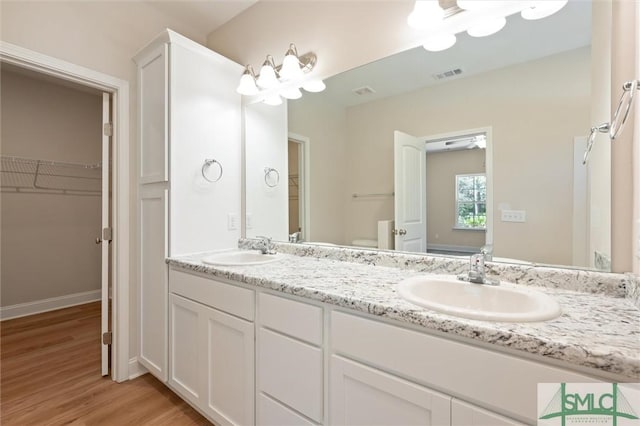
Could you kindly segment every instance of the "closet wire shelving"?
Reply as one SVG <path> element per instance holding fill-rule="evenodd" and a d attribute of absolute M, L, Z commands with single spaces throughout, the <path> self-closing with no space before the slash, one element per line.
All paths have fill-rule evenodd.
<path fill-rule="evenodd" d="M 6 156 L 0 155 L 0 192 L 25 193 L 39 193 L 90 196 L 100 196 L 102 188 L 102 168 L 101 163 L 91 164 L 86 164 L 35 159 L 12 156 Z"/>

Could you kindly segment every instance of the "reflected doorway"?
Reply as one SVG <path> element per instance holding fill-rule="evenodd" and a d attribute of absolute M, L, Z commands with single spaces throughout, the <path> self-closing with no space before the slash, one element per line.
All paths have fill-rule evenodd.
<path fill-rule="evenodd" d="M 289 241 L 294 242 L 303 241 L 308 233 L 305 226 L 305 150 L 306 144 L 304 140 L 290 137 L 288 141 L 288 208 L 289 226 L 288 230 L 289 236 Z"/>

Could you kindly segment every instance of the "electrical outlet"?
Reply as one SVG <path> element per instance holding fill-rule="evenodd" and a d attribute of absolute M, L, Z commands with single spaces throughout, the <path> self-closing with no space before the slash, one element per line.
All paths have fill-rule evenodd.
<path fill-rule="evenodd" d="M 640 220 L 637 220 L 636 223 L 636 258 L 639 259 L 640 259 Z"/>
<path fill-rule="evenodd" d="M 239 219 L 237 214 L 235 214 L 229 213 L 227 216 L 227 220 L 228 230 L 236 230 L 238 229 L 238 225 Z"/>
<path fill-rule="evenodd" d="M 504 222 L 526 222 L 526 211 L 522 210 L 502 210 L 501 215 L 501 220 Z"/>
<path fill-rule="evenodd" d="M 253 224 L 251 223 L 253 222 L 252 218 L 252 214 L 250 213 L 246 213 L 246 229 L 251 229 L 253 228 Z"/>

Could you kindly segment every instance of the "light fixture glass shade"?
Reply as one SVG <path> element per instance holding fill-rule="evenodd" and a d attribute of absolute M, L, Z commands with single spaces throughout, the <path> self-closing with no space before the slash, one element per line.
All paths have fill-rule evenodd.
<path fill-rule="evenodd" d="M 506 24 L 506 17 L 488 17 L 483 19 L 473 26 L 466 31 L 470 36 L 477 37 L 482 37 L 491 35 L 501 30 Z"/>
<path fill-rule="evenodd" d="M 302 97 L 302 94 L 298 87 L 291 87 L 280 90 L 279 94 L 283 97 L 287 99 L 298 99 Z"/>
<path fill-rule="evenodd" d="M 535 20 L 544 18 L 549 16 L 557 12 L 563 8 L 568 2 L 568 0 L 545 0 L 543 1 L 537 1 L 533 2 L 530 6 L 522 10 L 521 13 L 522 18 L 529 20 Z"/>
<path fill-rule="evenodd" d="M 451 47 L 455 44 L 457 39 L 454 34 L 441 34 L 428 38 L 423 45 L 424 49 L 435 52 L 445 50 Z"/>
<path fill-rule="evenodd" d="M 444 17 L 444 11 L 440 6 L 438 0 L 417 0 L 413 10 L 407 18 L 407 22 L 409 26 L 415 29 L 426 29 L 442 22 Z"/>
<path fill-rule="evenodd" d="M 282 103 L 282 99 L 279 94 L 275 94 L 273 95 L 267 96 L 263 101 L 265 104 L 273 106 L 281 105 Z"/>
<path fill-rule="evenodd" d="M 485 10 L 497 7 L 503 6 L 509 3 L 514 1 L 512 0 L 509 1 L 505 0 L 457 0 L 457 4 L 459 8 L 472 11 Z"/>
<path fill-rule="evenodd" d="M 295 54 L 291 53 L 292 54 L 287 54 L 284 58 L 280 72 L 281 80 L 285 81 L 292 80 L 301 79 L 304 74 L 300 67 L 300 63 L 298 58 Z"/>
<path fill-rule="evenodd" d="M 241 77 L 239 85 L 236 90 L 240 94 L 248 96 L 253 96 L 258 94 L 259 90 L 256 84 L 254 77 L 248 73 L 244 73 Z"/>
<path fill-rule="evenodd" d="M 317 79 L 315 80 L 310 80 L 304 83 L 302 87 L 305 91 L 314 93 L 321 92 L 325 90 L 326 86 L 324 82 L 321 80 Z"/>
<path fill-rule="evenodd" d="M 262 67 L 258 78 L 256 82 L 258 86 L 259 86 L 265 89 L 269 89 L 273 88 L 279 84 L 276 74 L 275 69 L 269 63 L 265 63 Z"/>

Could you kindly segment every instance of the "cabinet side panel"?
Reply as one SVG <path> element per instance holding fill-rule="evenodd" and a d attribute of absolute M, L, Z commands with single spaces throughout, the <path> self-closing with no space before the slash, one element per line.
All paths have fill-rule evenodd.
<path fill-rule="evenodd" d="M 241 130 L 240 97 L 235 90 L 242 68 L 230 61 L 222 61 L 216 54 L 207 55 L 173 43 L 170 46 L 171 63 L 170 94 L 171 103 L 170 140 L 171 234 L 171 256 L 189 253 L 235 247 L 240 236 L 241 158 Z M 205 170 L 206 177 L 217 182 L 209 182 L 203 175 L 203 166 L 206 160 L 217 160 Z"/>

